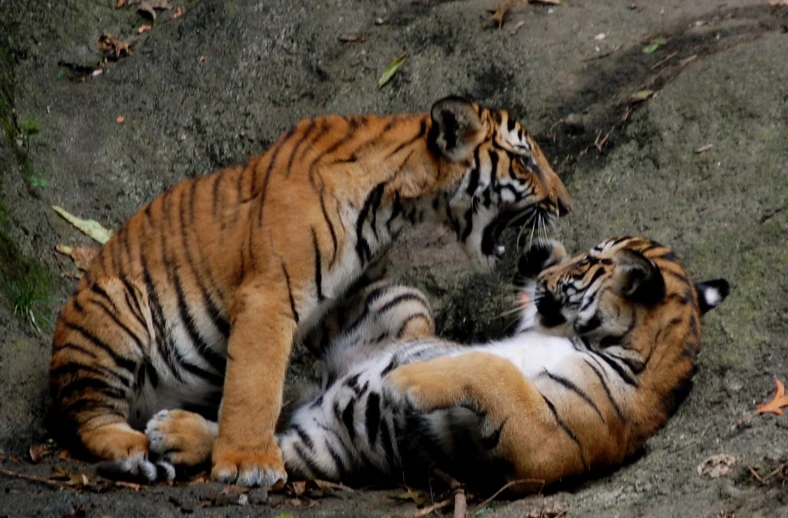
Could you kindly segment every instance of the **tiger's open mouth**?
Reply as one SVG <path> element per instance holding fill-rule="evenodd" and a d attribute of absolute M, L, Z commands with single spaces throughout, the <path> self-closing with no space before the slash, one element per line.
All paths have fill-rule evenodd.
<path fill-rule="evenodd" d="M 486 256 L 493 256 L 497 259 L 502 258 L 505 252 L 505 247 L 501 244 L 500 239 L 503 231 L 512 224 L 527 224 L 536 226 L 540 220 L 544 222 L 549 226 L 552 221 L 549 212 L 545 211 L 538 207 L 530 206 L 524 209 L 511 209 L 502 211 L 484 228 L 481 243 L 481 251 Z"/>

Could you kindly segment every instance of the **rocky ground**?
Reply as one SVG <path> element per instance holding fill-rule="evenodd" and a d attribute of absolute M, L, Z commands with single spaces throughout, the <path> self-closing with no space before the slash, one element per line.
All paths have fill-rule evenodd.
<path fill-rule="evenodd" d="M 701 368 L 689 400 L 638 460 L 608 476 L 517 501 L 496 501 L 475 513 L 493 516 L 786 516 L 787 417 L 762 414 L 735 425 L 773 395 L 775 378 L 788 378 L 788 60 L 788 7 L 770 6 L 768 0 L 663 0 L 562 0 L 561 5 L 516 5 L 508 11 L 500 30 L 486 10 L 502 4 L 496 0 L 324 0 L 316 3 L 285 0 L 169 0 L 177 10 L 159 10 L 154 22 L 131 6 L 115 9 L 115 0 L 74 1 L 0 0 L 0 118 L 5 132 L 0 143 L 0 272 L 3 286 L 0 303 L 0 516 L 231 516 L 291 514 L 295 516 L 389 516 L 415 513 L 413 499 L 396 499 L 404 490 L 309 490 L 302 494 L 227 493 L 215 485 L 132 487 L 102 483 L 93 474 L 92 466 L 51 455 L 32 464 L 27 448 L 47 440 L 43 421 L 52 320 L 75 282 L 76 267 L 54 249 L 57 244 L 88 245 L 91 241 L 52 212 L 53 204 L 114 229 L 143 204 L 182 179 L 228 165 L 260 151 L 297 119 L 323 113 L 424 111 L 443 94 L 459 93 L 512 111 L 532 130 L 575 197 L 575 211 L 554 231 L 571 249 L 580 250 L 612 234 L 643 234 L 673 246 L 698 278 L 728 277 L 734 289 L 728 300 L 706 318 Z M 468 273 L 460 252 L 443 233 L 425 231 L 411 236 L 394 251 L 393 273 L 424 288 L 440 315 L 441 334 L 466 341 L 501 334 L 508 321 L 498 316 L 513 303 L 502 284 L 512 273 L 512 257 L 493 278 Z M 716 478 L 698 474 L 696 467 L 716 453 L 735 457 L 732 473 Z M 129 53 L 99 52 L 96 41 L 104 32 L 133 43 Z M 378 79 L 388 63 L 404 53 L 408 58 L 389 84 L 378 89 Z M 290 379 L 304 378 L 313 360 L 299 353 Z M 340 36 L 361 34 L 364 40 L 340 41 Z"/>

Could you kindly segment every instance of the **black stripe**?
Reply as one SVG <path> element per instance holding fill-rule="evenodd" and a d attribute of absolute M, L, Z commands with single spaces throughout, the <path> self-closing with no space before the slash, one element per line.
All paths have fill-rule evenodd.
<path fill-rule="evenodd" d="M 303 443 L 307 445 L 310 450 L 314 450 L 315 445 L 313 440 L 301 426 L 297 424 L 293 424 L 291 427 L 297 434 Z"/>
<path fill-rule="evenodd" d="M 290 154 L 287 165 L 284 171 L 284 176 L 289 177 L 294 161 L 296 155 L 301 146 L 305 143 L 316 126 L 315 120 L 311 119 L 309 122 L 308 128 L 303 132 L 301 137 L 296 144 Z M 321 138 L 319 134 L 317 138 Z"/>
<path fill-rule="evenodd" d="M 385 313 L 396 306 L 406 301 L 415 301 L 421 304 L 425 304 L 423 297 L 413 292 L 400 295 L 389 301 L 380 308 L 377 312 L 379 314 Z"/>
<path fill-rule="evenodd" d="M 94 300 L 92 303 L 100 307 L 104 312 L 108 316 L 112 319 L 116 326 L 120 328 L 133 340 L 137 347 L 138 352 L 141 356 L 145 356 L 146 345 L 143 341 L 143 339 L 139 337 L 126 325 L 117 317 L 115 313 L 118 313 L 117 307 L 112 303 L 110 308 L 103 304 L 105 303 Z M 107 295 L 105 291 L 103 295 Z"/>
<path fill-rule="evenodd" d="M 84 414 L 93 411 L 101 410 L 100 414 L 104 415 L 109 414 L 118 416 L 126 420 L 129 416 L 124 412 L 120 411 L 115 404 L 109 403 L 103 401 L 86 398 L 82 398 L 68 406 L 67 413 L 74 415 Z M 81 420 L 74 419 L 75 428 L 79 426 L 79 421 Z"/>
<path fill-rule="evenodd" d="M 336 466 L 337 471 L 339 480 L 343 480 L 348 472 L 345 462 L 340 453 L 332 446 L 328 436 L 324 436 L 324 445 L 326 449 L 329 453 L 333 460 Z"/>
<path fill-rule="evenodd" d="M 429 325 L 432 320 L 429 315 L 421 313 L 417 313 L 409 316 L 402 324 L 395 335 L 397 339 L 401 339 L 410 323 L 418 319 L 422 319 Z"/>
<path fill-rule="evenodd" d="M 392 419 L 385 419 L 382 423 L 380 430 L 380 441 L 384 449 L 387 461 L 387 464 L 392 465 L 397 459 L 397 457 L 392 440 L 393 436 L 393 432 L 390 428 Z"/>
<path fill-rule="evenodd" d="M 550 372 L 546 370 L 546 373 L 549 378 L 567 389 L 575 393 L 589 405 L 590 405 L 604 423 L 605 421 L 604 417 L 601 413 L 595 402 L 589 397 L 587 393 L 570 380 L 559 375 Z"/>
<path fill-rule="evenodd" d="M 124 285 L 124 299 L 131 313 L 143 328 L 147 330 L 148 329 L 147 322 L 144 317 L 139 301 L 135 292 L 129 282 L 124 279 L 121 279 Z"/>
<path fill-rule="evenodd" d="M 267 189 L 274 166 L 279 153 L 285 142 L 289 140 L 294 133 L 296 128 L 292 127 L 281 139 L 278 144 L 276 144 L 274 149 L 265 174 L 262 187 L 260 191 L 258 219 L 257 225 L 262 227 L 263 221 L 263 211 L 265 204 L 265 198 L 267 194 Z M 255 168 L 255 175 L 256 173 L 256 166 Z"/>
<path fill-rule="evenodd" d="M 356 400 L 351 398 L 341 415 L 341 418 L 347 430 L 349 436 L 352 441 L 355 437 L 354 420 L 354 416 L 355 406 Z"/>
<path fill-rule="evenodd" d="M 403 149 L 409 146 L 422 138 L 426 135 L 427 129 L 426 119 L 422 119 L 420 123 L 419 131 L 415 136 L 408 140 L 401 143 L 391 152 L 387 156 L 383 158 L 384 161 L 390 158 L 395 155 Z"/>
<path fill-rule="evenodd" d="M 299 314 L 296 308 L 295 301 L 293 296 L 290 277 L 285 265 L 282 261 L 281 265 L 284 276 L 286 281 L 288 292 L 290 305 L 293 316 L 296 323 L 298 323 L 300 319 Z"/>
<path fill-rule="evenodd" d="M 304 448 L 301 443 L 294 443 L 294 450 L 302 462 L 310 471 L 311 477 L 306 478 L 321 479 L 325 479 L 332 478 L 330 474 L 323 471 L 315 462 L 312 458 L 311 453 L 304 450 Z"/>
<path fill-rule="evenodd" d="M 638 385 L 637 381 L 619 364 L 614 359 L 603 353 L 595 351 L 590 351 L 594 356 L 603 360 L 608 365 L 629 385 L 637 387 Z"/>
<path fill-rule="evenodd" d="M 582 445 L 577 437 L 574 433 L 560 418 L 553 403 L 543 394 L 541 394 L 543 399 L 553 416 L 559 426 L 570 439 L 577 446 L 583 467 L 587 471 L 589 467 L 585 458 Z"/>
<path fill-rule="evenodd" d="M 212 213 L 215 219 L 219 219 L 217 214 L 219 203 L 219 186 L 223 175 L 217 172 L 213 174 L 213 181 L 211 189 L 212 195 Z M 224 218 L 221 218 L 222 227 Z"/>
<path fill-rule="evenodd" d="M 146 290 L 148 294 L 149 306 L 152 316 L 155 335 L 154 340 L 159 354 L 163 358 L 169 369 L 178 382 L 184 382 L 179 368 L 178 363 L 172 356 L 170 348 L 167 343 L 165 334 L 163 312 L 150 276 L 145 258 L 145 254 L 141 254 L 143 273 Z"/>
<path fill-rule="evenodd" d="M 469 182 L 466 189 L 466 194 L 472 196 L 475 192 L 477 190 L 480 179 L 480 168 L 479 147 L 477 146 L 474 150 L 474 164 L 472 169 L 470 172 Z"/>
<path fill-rule="evenodd" d="M 170 279 L 176 291 L 177 303 L 180 318 L 188 334 L 193 346 L 204 361 L 213 369 L 218 373 L 223 375 L 226 369 L 226 358 L 222 355 L 213 350 L 201 335 L 194 323 L 194 318 L 189 310 L 182 287 L 180 277 L 177 272 L 169 272 L 173 274 Z M 223 376 L 218 376 L 221 381 Z M 178 344 L 173 344 L 176 348 Z"/>
<path fill-rule="evenodd" d="M 90 342 L 95 346 L 103 350 L 116 364 L 120 368 L 129 372 L 134 373 L 139 363 L 133 359 L 127 358 L 121 355 L 106 343 L 101 340 L 85 328 L 72 322 L 64 321 L 67 328 L 77 332 Z"/>
<path fill-rule="evenodd" d="M 380 412 L 380 397 L 377 393 L 373 392 L 368 395 L 365 416 L 368 442 L 370 446 L 374 446 L 376 441 L 379 429 L 381 413 Z"/>
<path fill-rule="evenodd" d="M 396 357 L 393 357 L 389 364 L 381 371 L 381 377 L 385 377 L 386 375 L 400 365 Z"/>
<path fill-rule="evenodd" d="M 377 241 L 379 239 L 377 229 L 377 213 L 380 207 L 381 202 L 384 189 L 380 188 L 372 192 L 376 195 L 371 199 L 370 208 L 371 215 L 370 226 Z"/>
<path fill-rule="evenodd" d="M 356 222 L 356 250 L 362 265 L 371 258 L 371 252 L 368 244 L 363 235 L 363 227 L 373 202 L 377 198 L 379 204 L 386 182 L 381 182 L 372 189 L 368 195 L 363 205 Z"/>
<path fill-rule="evenodd" d="M 219 387 L 223 386 L 224 381 L 223 370 L 221 375 L 212 373 L 193 364 L 180 357 L 179 362 L 185 370 L 207 381 L 213 385 Z"/>
<path fill-rule="evenodd" d="M 332 241 L 333 250 L 331 259 L 329 263 L 329 268 L 333 267 L 337 257 L 338 249 L 338 241 L 334 227 L 334 226 L 330 218 L 325 205 L 324 190 L 321 179 L 320 202 L 321 210 L 327 226 L 329 230 Z"/>
<path fill-rule="evenodd" d="M 116 387 L 102 379 L 91 377 L 83 377 L 73 381 L 60 389 L 57 400 L 63 401 L 67 400 L 72 394 L 76 393 L 79 397 L 78 401 L 82 399 L 88 399 L 85 393 L 88 389 L 94 391 L 106 397 L 124 401 L 128 401 L 130 394 L 130 390 Z"/>
<path fill-rule="evenodd" d="M 391 214 L 386 222 L 386 227 L 389 232 L 391 232 L 391 225 L 396 218 L 403 212 L 403 208 L 399 191 L 395 191 L 394 196 L 394 201 L 393 201 Z"/>
<path fill-rule="evenodd" d="M 98 364 L 88 365 L 76 362 L 70 362 L 53 369 L 50 373 L 50 378 L 54 379 L 66 376 L 77 376 L 85 372 L 91 373 L 97 376 L 112 378 L 122 385 L 126 388 L 131 388 L 132 377 L 127 378 L 109 368 L 104 367 Z"/>
<path fill-rule="evenodd" d="M 89 356 L 94 359 L 98 359 L 98 357 L 95 353 L 80 345 L 72 343 L 65 343 L 57 347 L 57 351 L 64 349 L 72 349 L 80 352 Z"/>
<path fill-rule="evenodd" d="M 311 228 L 313 245 L 315 254 L 315 281 L 318 301 L 323 301 L 325 297 L 322 290 L 322 270 L 320 249 L 316 232 L 313 226 Z"/>
<path fill-rule="evenodd" d="M 614 409 L 618 417 L 622 422 L 626 422 L 626 420 L 621 409 L 613 396 L 607 383 L 604 375 L 593 363 L 589 362 L 585 356 L 584 360 L 589 367 L 590 367 L 597 377 L 601 386 L 606 394 L 611 405 Z"/>

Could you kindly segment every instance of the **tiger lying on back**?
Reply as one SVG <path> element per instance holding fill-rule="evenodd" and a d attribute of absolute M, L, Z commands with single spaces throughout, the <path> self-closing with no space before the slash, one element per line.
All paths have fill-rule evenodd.
<path fill-rule="evenodd" d="M 118 462 L 129 472 L 150 480 L 166 477 L 147 459 L 148 438 L 132 426 L 143 426 L 156 411 L 165 408 L 201 407 L 215 416 L 221 402 L 218 438 L 212 453 L 213 479 L 240 484 L 269 486 L 287 478 L 273 431 L 280 411 L 284 375 L 294 337 L 307 331 L 406 227 L 428 220 L 449 225 L 477 264 L 491 266 L 504 251 L 497 238 L 508 223 L 528 219 L 539 225 L 570 210 L 571 197 L 527 131 L 505 111 L 488 110 L 456 97 L 438 101 L 429 113 L 392 116 L 325 116 L 300 122 L 263 154 L 244 164 L 180 183 L 134 214 L 103 248 L 58 317 L 53 342 L 50 382 L 54 401 L 53 431 L 99 458 Z"/>
<path fill-rule="evenodd" d="M 322 389 L 313 399 L 296 410 L 288 427 L 277 436 L 289 474 L 293 477 L 368 482 L 374 477 L 395 481 L 424 476 L 435 463 L 461 480 L 483 486 L 523 479 L 550 482 L 615 467 L 637 452 L 654 432 L 665 424 L 689 391 L 700 346 L 702 314 L 722 302 L 729 290 L 725 279 L 696 284 L 670 249 L 643 238 L 620 238 L 604 241 L 586 253 L 567 259 L 560 243 L 536 244 L 521 257 L 520 273 L 525 282 L 520 321 L 514 336 L 487 344 L 468 347 L 434 338 L 428 303 L 416 289 L 376 283 L 362 293 L 353 318 L 326 353 L 326 369 Z M 209 450 L 216 427 L 196 414 L 180 411 L 162 411 L 147 425 L 153 451 L 172 461 L 185 451 Z M 512 487 L 516 491 L 534 490 L 533 483 Z"/>

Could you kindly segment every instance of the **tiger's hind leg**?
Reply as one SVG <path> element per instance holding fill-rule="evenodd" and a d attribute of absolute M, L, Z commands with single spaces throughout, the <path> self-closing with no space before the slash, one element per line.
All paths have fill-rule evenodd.
<path fill-rule="evenodd" d="M 72 442 L 97 458 L 116 462 L 126 474 L 150 480 L 161 478 L 154 464 L 148 461 L 148 440 L 143 433 L 133 429 L 128 423 L 130 408 L 138 388 L 139 374 L 147 356 L 151 341 L 149 309 L 142 291 L 133 283 L 113 277 L 99 280 L 83 288 L 71 297 L 59 315 L 53 339 L 53 352 L 50 370 L 50 385 L 54 405 L 52 419 L 53 432 Z"/>
<path fill-rule="evenodd" d="M 328 381 L 337 379 L 345 374 L 349 368 L 379 353 L 384 349 L 397 346 L 410 341 L 435 336 L 434 316 L 425 295 L 416 288 L 383 280 L 376 282 L 364 288 L 348 302 L 346 313 L 352 316 L 334 339 L 326 352 L 325 359 Z"/>

